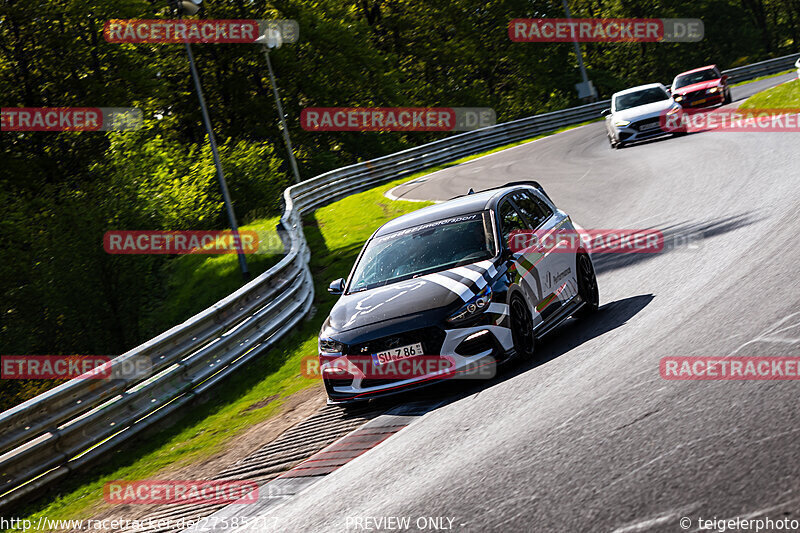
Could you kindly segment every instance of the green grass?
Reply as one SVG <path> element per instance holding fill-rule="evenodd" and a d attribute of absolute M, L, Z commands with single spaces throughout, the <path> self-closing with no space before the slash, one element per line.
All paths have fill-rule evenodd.
<path fill-rule="evenodd" d="M 735 87 L 749 83 L 763 80 L 772 78 L 796 71 L 797 70 L 793 68 L 777 73 L 763 76 L 749 80 L 744 81 L 735 83 L 730 85 L 730 87 Z"/>
<path fill-rule="evenodd" d="M 166 296 L 162 305 L 156 309 L 147 320 L 145 329 L 156 334 L 184 321 L 195 314 L 207 308 L 244 285 L 237 254 L 206 255 L 202 254 L 190 254 L 177 257 L 169 262 L 167 269 Z M 259 246 L 256 253 L 245 255 L 250 273 L 254 277 L 262 273 L 279 261 L 283 251 L 276 229 L 280 216 L 258 220 L 240 227 L 240 231 L 255 231 L 259 237 Z"/>
<path fill-rule="evenodd" d="M 270 350 L 251 363 L 246 372 L 239 372 L 218 385 L 212 398 L 205 403 L 186 410 L 186 415 L 161 431 L 114 453 L 108 462 L 94 467 L 88 472 L 71 475 L 69 479 L 26 508 L 11 512 L 14 517 L 28 517 L 35 523 L 41 515 L 53 519 L 78 519 L 91 517 L 109 506 L 102 499 L 103 484 L 112 480 L 159 479 L 159 473 L 206 459 L 223 450 L 230 441 L 251 426 L 279 413 L 287 397 L 301 390 L 322 385 L 317 381 L 302 377 L 299 371 L 303 358 L 317 354 L 317 335 L 323 321 L 337 298 L 326 291 L 330 280 L 347 276 L 364 241 L 382 224 L 401 215 L 429 205 L 425 202 L 391 201 L 383 195 L 393 187 L 426 174 L 556 133 L 550 132 L 417 173 L 346 198 L 319 209 L 304 218 L 304 232 L 312 253 L 310 265 L 314 280 L 316 313 Z M 236 255 L 221 256 L 184 256 L 175 262 L 172 281 L 176 284 L 175 300 L 167 309 L 176 316 L 204 308 L 239 287 L 240 283 Z M 250 255 L 253 270 L 268 268 L 277 258 L 269 253 L 262 258 Z M 273 231 L 278 219 L 266 219 L 242 228 L 266 232 Z M 274 400 L 264 405 L 258 403 L 273 396 Z M 202 291 L 211 291 L 208 295 L 198 296 Z"/>
<path fill-rule="evenodd" d="M 758 93 L 747 99 L 739 108 L 740 110 L 753 109 L 770 109 L 793 108 L 800 108 L 800 80 L 797 79 Z"/>

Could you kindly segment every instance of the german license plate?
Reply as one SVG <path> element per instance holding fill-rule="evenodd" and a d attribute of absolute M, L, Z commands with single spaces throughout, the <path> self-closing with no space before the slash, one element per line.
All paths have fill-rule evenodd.
<path fill-rule="evenodd" d="M 707 102 L 708 100 L 708 98 L 704 98 L 695 101 L 694 104 L 702 104 Z"/>
<path fill-rule="evenodd" d="M 376 353 L 374 361 L 376 365 L 380 365 L 413 357 L 423 355 L 423 348 L 421 343 L 416 343 Z"/>

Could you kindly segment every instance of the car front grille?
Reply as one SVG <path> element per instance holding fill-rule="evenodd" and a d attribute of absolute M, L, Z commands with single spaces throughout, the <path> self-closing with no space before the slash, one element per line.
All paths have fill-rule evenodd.
<path fill-rule="evenodd" d="M 387 350 L 420 342 L 424 351 L 424 355 L 438 355 L 444 342 L 445 332 L 437 327 L 428 327 L 379 338 L 368 342 L 347 346 L 346 355 L 368 355 Z"/>
<path fill-rule="evenodd" d="M 358 365 L 369 364 L 366 360 L 371 361 L 372 354 L 398 347 L 417 343 L 421 343 L 423 348 L 423 356 L 439 356 L 446 335 L 444 331 L 437 327 L 428 327 L 379 338 L 371 341 L 349 346 L 347 350 L 347 357 L 354 361 L 359 361 Z M 362 380 L 361 387 L 366 388 L 389 385 L 406 380 L 410 377 L 419 377 L 415 376 L 402 377 L 397 375 L 386 378 L 378 377 L 380 373 L 374 366 L 377 376 L 368 377 Z"/>
<path fill-rule="evenodd" d="M 630 126 L 640 132 L 645 132 L 660 131 L 659 121 L 661 120 L 659 116 L 653 118 L 647 119 L 635 122 Z"/>

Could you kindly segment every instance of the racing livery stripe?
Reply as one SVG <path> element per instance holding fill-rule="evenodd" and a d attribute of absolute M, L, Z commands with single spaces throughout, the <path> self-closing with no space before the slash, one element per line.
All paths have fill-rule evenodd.
<path fill-rule="evenodd" d="M 490 276 L 494 277 L 497 272 L 493 263 L 489 260 L 485 260 L 474 264 L 476 266 L 488 272 Z"/>
<path fill-rule="evenodd" d="M 442 286 L 457 294 L 465 302 L 471 299 L 474 295 L 471 289 L 465 285 L 446 276 L 437 273 L 424 276 L 424 279 Z"/>
<path fill-rule="evenodd" d="M 492 265 L 491 273 L 489 270 L 475 264 L 458 267 L 468 269 L 474 272 L 481 274 L 488 283 L 490 283 L 495 279 L 498 274 L 498 270 Z M 504 263 L 500 270 L 504 272 L 507 267 Z"/>
<path fill-rule="evenodd" d="M 487 313 L 495 314 L 496 316 L 494 322 L 496 325 L 500 325 L 510 312 L 508 312 L 509 306 L 506 304 L 492 302 L 487 309 Z"/>
<path fill-rule="evenodd" d="M 476 292 L 482 289 L 487 285 L 487 281 L 484 276 L 477 272 L 473 270 L 463 267 L 456 267 L 446 272 L 462 277 L 460 278 L 467 278 L 474 282 L 477 287 Z"/>
<path fill-rule="evenodd" d="M 478 275 L 476 279 L 481 280 L 476 283 L 470 278 L 463 276 L 451 269 L 439 272 L 437 274 L 444 276 L 469 288 L 473 294 L 477 294 L 487 283 L 483 278 L 484 277 Z"/>

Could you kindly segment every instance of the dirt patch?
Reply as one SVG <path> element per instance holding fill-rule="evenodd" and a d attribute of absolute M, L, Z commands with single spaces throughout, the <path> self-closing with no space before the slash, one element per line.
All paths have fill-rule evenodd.
<path fill-rule="evenodd" d="M 279 397 L 279 395 L 273 395 L 253 404 L 246 409 L 245 408 L 245 412 L 256 410 L 262 408 L 266 406 Z"/>

